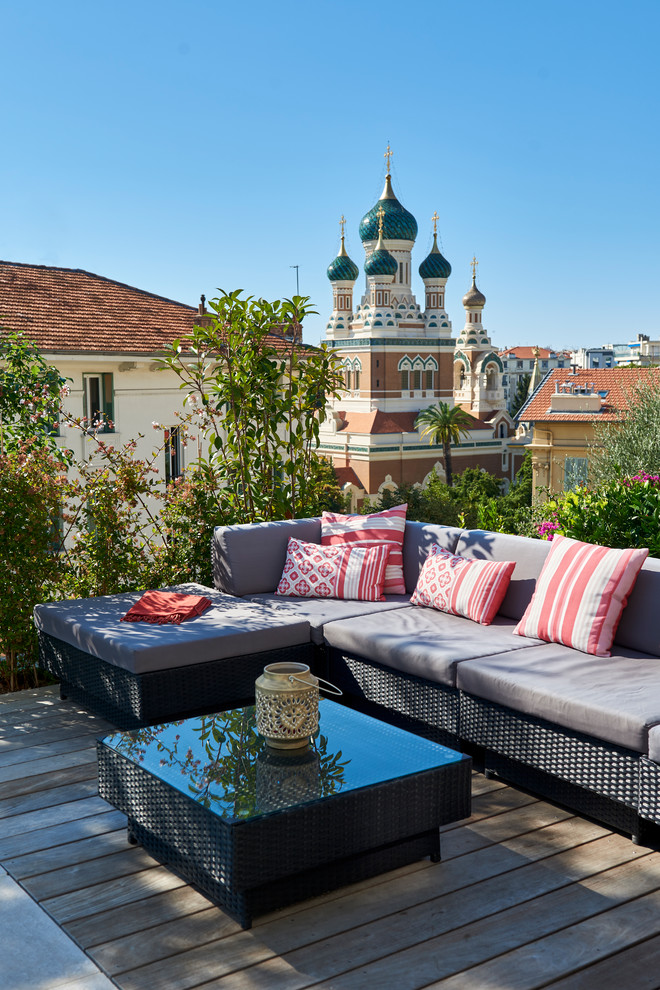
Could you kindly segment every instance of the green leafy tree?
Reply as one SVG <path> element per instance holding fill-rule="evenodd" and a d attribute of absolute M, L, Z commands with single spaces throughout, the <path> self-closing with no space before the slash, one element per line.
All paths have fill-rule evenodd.
<path fill-rule="evenodd" d="M 531 374 L 528 373 L 521 376 L 518 380 L 517 387 L 511 402 L 510 409 L 510 415 L 514 418 L 527 400 L 529 386 L 531 379 Z"/>
<path fill-rule="evenodd" d="M 62 399 L 68 392 L 66 381 L 53 366 L 48 365 L 35 347 L 22 333 L 0 330 L 0 452 L 20 448 L 22 443 L 28 440 L 32 448 L 44 446 L 53 450 L 57 448 L 54 429 L 61 411 Z M 58 457 L 67 456 L 68 452 L 60 451 Z"/>
<path fill-rule="evenodd" d="M 451 488 L 453 481 L 451 445 L 459 443 L 462 437 L 468 435 L 472 421 L 466 412 L 459 406 L 450 407 L 447 403 L 440 402 L 419 413 L 415 423 L 415 428 L 421 428 L 421 436 L 430 438 L 428 443 L 441 445 L 443 450 L 443 456 L 447 485 Z"/>
<path fill-rule="evenodd" d="M 189 403 L 198 410 L 200 427 L 210 445 L 209 464 L 221 483 L 220 494 L 228 519 L 243 522 L 291 517 L 305 514 L 317 499 L 319 426 L 326 398 L 337 396 L 343 383 L 333 354 L 324 344 L 319 349 L 303 346 L 298 332 L 306 315 L 312 312 L 307 296 L 272 302 L 251 297 L 243 298 L 240 291 L 223 293 L 209 304 L 212 311 L 188 337 L 176 341 L 162 363 L 179 377 Z"/>
<path fill-rule="evenodd" d="M 617 477 L 622 477 L 641 473 L 660 474 L 660 374 L 650 369 L 628 392 L 628 407 L 621 422 L 594 425 L 594 440 L 590 452 L 589 478 L 595 485 Z"/>

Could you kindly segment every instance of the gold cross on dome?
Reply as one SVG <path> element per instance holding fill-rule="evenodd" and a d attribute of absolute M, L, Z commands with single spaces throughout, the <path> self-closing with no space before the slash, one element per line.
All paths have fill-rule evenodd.
<path fill-rule="evenodd" d="M 381 204 L 377 210 L 377 214 L 379 221 L 379 236 L 382 235 L 383 225 L 383 221 L 385 214 L 385 212 Z"/>
<path fill-rule="evenodd" d="M 479 263 L 476 258 L 476 256 L 473 256 L 472 263 L 471 262 L 472 268 L 473 281 L 477 280 L 476 279 L 476 269 Z"/>
<path fill-rule="evenodd" d="M 387 175 L 389 176 L 391 173 L 391 157 L 393 156 L 393 152 L 391 150 L 388 142 L 386 153 L 385 151 L 384 157 L 387 161 Z"/>
<path fill-rule="evenodd" d="M 437 234 L 437 223 L 439 219 L 439 217 L 436 210 L 434 213 L 431 218 L 432 221 L 434 226 L 434 234 Z"/>
<path fill-rule="evenodd" d="M 341 230 L 341 236 L 343 239 L 344 235 L 345 218 L 343 214 L 339 221 Z"/>

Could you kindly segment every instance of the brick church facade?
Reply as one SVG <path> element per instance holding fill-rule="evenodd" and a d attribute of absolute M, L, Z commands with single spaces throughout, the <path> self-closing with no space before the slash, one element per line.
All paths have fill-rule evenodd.
<path fill-rule="evenodd" d="M 322 429 L 320 452 L 332 460 L 343 488 L 354 502 L 400 484 L 425 484 L 432 470 L 444 477 L 441 447 L 422 439 L 414 424 L 420 411 L 441 402 L 461 406 L 470 417 L 469 434 L 451 448 L 455 473 L 476 465 L 510 482 L 521 462 L 507 447 L 515 425 L 507 413 L 502 382 L 502 364 L 483 325 L 484 296 L 476 286 L 476 259 L 473 263 L 472 285 L 464 297 L 465 325 L 456 339 L 452 335 L 452 325 L 445 307 L 445 289 L 452 268 L 438 248 L 437 213 L 431 218 L 434 226 L 433 247 L 418 269 L 425 288 L 423 309 L 411 289 L 412 254 L 418 230 L 417 222 L 395 197 L 389 165 L 381 198 L 361 220 L 359 232 L 365 252 L 365 292 L 358 300 L 354 293 L 360 269 L 345 251 L 343 216 L 340 252 L 327 269 L 333 292 L 333 310 L 326 327 L 325 341 L 335 351 L 344 376 L 345 389 L 340 398 L 330 403 Z"/>

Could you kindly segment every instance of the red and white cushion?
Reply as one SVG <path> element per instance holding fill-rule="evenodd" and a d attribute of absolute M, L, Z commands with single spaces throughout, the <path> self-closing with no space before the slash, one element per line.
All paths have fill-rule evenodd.
<path fill-rule="evenodd" d="M 389 556 L 385 579 L 384 594 L 406 594 L 403 570 L 403 556 L 402 551 L 406 519 L 407 503 L 393 508 L 368 515 L 352 514 L 348 515 L 328 512 L 322 512 L 321 529 L 321 544 L 325 546 L 362 542 L 371 545 L 383 541 L 389 543 Z"/>
<path fill-rule="evenodd" d="M 598 656 L 608 657 L 620 618 L 643 563 L 649 552 L 648 548 L 630 549 L 612 549 L 556 535 L 537 581 L 534 595 L 514 632 L 519 635 L 561 644 Z"/>
<path fill-rule="evenodd" d="M 462 558 L 433 544 L 422 568 L 416 588 L 410 600 L 412 604 L 427 606 L 454 615 L 462 616 L 486 625 L 492 622 L 506 593 L 515 565 L 511 560 L 501 562 Z"/>
<path fill-rule="evenodd" d="M 289 538 L 285 566 L 275 594 L 284 596 L 349 599 L 353 600 L 378 601 L 383 600 L 383 588 L 389 548 L 386 544 L 369 547 L 357 547 L 350 545 L 326 547 Z"/>

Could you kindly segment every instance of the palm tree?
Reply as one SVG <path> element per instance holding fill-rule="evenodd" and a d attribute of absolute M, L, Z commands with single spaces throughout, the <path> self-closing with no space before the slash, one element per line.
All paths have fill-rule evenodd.
<path fill-rule="evenodd" d="M 450 407 L 446 402 L 440 402 L 420 412 L 415 422 L 415 428 L 422 427 L 421 437 L 429 437 L 429 444 L 442 444 L 447 486 L 452 486 L 453 480 L 451 450 L 451 444 L 460 442 L 461 437 L 468 434 L 472 423 L 471 417 L 459 406 Z"/>

